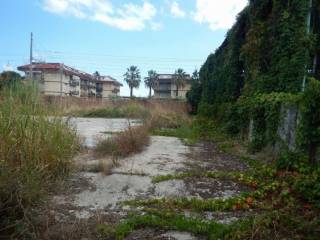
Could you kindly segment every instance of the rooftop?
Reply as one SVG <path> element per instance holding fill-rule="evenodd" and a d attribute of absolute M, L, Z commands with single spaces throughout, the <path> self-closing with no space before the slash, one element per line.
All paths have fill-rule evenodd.
<path fill-rule="evenodd" d="M 80 78 L 98 82 L 112 82 L 116 85 L 119 86 L 123 86 L 122 84 L 115 79 L 110 76 L 102 76 L 98 79 L 93 75 L 74 68 L 68 66 L 62 63 L 33 63 L 32 66 L 33 71 L 52 71 L 56 72 L 61 70 L 67 75 L 74 75 L 80 77 Z M 29 72 L 30 70 L 31 64 L 26 64 L 28 65 L 19 66 L 17 69 L 20 71 Z"/>
<path fill-rule="evenodd" d="M 162 81 L 166 81 L 170 82 L 169 81 L 171 82 L 173 77 L 176 75 L 174 74 L 158 74 L 158 77 L 159 81 L 164 82 Z M 184 75 L 186 76 L 186 79 L 188 82 L 191 81 L 191 76 L 188 74 Z"/>
<path fill-rule="evenodd" d="M 99 76 L 99 77 L 95 79 L 95 81 L 100 82 L 114 83 L 115 85 L 119 86 L 123 86 L 123 84 L 118 81 L 110 76 Z"/>

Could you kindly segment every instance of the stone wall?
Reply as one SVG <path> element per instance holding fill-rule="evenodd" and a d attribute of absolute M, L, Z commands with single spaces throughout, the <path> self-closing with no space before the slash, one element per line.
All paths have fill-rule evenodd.
<path fill-rule="evenodd" d="M 296 140 L 298 121 L 298 117 L 299 111 L 297 106 L 288 106 L 282 105 L 280 111 L 280 120 L 277 132 L 278 141 L 274 143 L 268 143 L 266 147 L 270 148 L 271 147 L 273 152 L 277 154 L 277 152 L 278 154 L 283 146 L 284 146 L 288 148 L 289 150 L 294 151 L 296 148 Z M 252 143 L 255 139 L 254 138 L 255 125 L 253 119 L 250 119 L 248 133 L 248 141 Z M 265 133 L 266 135 L 269 133 Z"/>
<path fill-rule="evenodd" d="M 297 106 L 286 106 L 282 105 L 280 110 L 281 114 L 280 113 L 281 118 L 277 132 L 278 136 L 282 142 L 283 143 L 287 146 L 289 150 L 294 151 L 296 148 L 296 140 L 298 121 L 298 117 L 299 111 Z"/>

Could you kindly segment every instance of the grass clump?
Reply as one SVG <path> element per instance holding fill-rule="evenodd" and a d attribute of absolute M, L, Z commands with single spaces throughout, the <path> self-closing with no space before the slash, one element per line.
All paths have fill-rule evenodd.
<path fill-rule="evenodd" d="M 124 113 L 119 110 L 121 109 L 113 108 L 97 108 L 99 109 L 94 109 L 89 111 L 79 112 L 76 115 L 80 117 L 88 117 L 105 118 L 123 118 L 125 117 Z"/>
<path fill-rule="evenodd" d="M 130 103 L 125 105 L 119 106 L 113 105 L 115 106 L 109 106 L 90 109 L 80 110 L 74 112 L 74 115 L 78 117 L 85 117 L 106 118 L 132 118 L 147 119 L 150 114 L 149 110 L 144 107 L 144 106 L 138 104 L 132 103 Z"/>
<path fill-rule="evenodd" d="M 256 188 L 258 185 L 258 183 L 250 173 L 229 172 L 217 171 L 206 171 L 204 172 L 190 172 L 173 174 L 163 175 L 154 176 L 152 179 L 152 182 L 155 183 L 177 179 L 182 179 L 190 177 L 205 178 L 209 178 L 226 179 L 235 181 L 248 185 L 248 186 Z"/>
<path fill-rule="evenodd" d="M 106 156 L 110 156 L 116 159 L 120 157 L 126 157 L 132 154 L 141 152 L 150 142 L 150 138 L 147 126 L 141 126 L 133 127 L 129 126 L 129 128 L 125 131 L 99 142 L 95 148 L 95 154 L 100 157 Z"/>
<path fill-rule="evenodd" d="M 159 207 L 162 209 L 190 210 L 198 212 L 211 211 L 220 211 L 239 210 L 255 208 L 255 204 L 254 200 L 250 197 L 248 193 L 246 193 L 239 197 L 234 197 L 226 199 L 207 199 L 205 200 L 197 198 L 177 198 L 173 199 L 169 198 L 160 198 L 144 200 L 137 200 L 127 201 L 123 203 L 126 205 L 147 207 Z"/>
<path fill-rule="evenodd" d="M 1 92 L 2 96 L 0 100 L 0 208 L 0 235 L 10 238 L 15 238 L 29 233 L 30 225 L 29 213 L 31 208 L 42 200 L 46 193 L 49 186 L 55 181 L 64 177 L 70 172 L 72 165 L 72 159 L 78 147 L 77 137 L 75 132 L 67 126 L 67 123 L 56 117 L 50 111 L 50 117 L 47 109 L 41 102 L 37 93 L 37 89 L 33 86 L 27 85 L 20 85 L 13 88 L 5 89 Z"/>
<path fill-rule="evenodd" d="M 182 215 L 178 214 L 168 211 L 159 211 L 155 210 L 151 211 L 150 211 L 145 215 L 133 216 L 127 220 L 125 220 L 116 227 L 115 234 L 116 239 L 121 240 L 123 239 L 134 230 L 145 227 L 149 227 L 168 230 L 186 231 L 198 235 L 202 235 L 209 236 L 209 239 L 219 239 L 227 234 L 228 227 L 213 221 L 206 221 L 201 219 L 195 218 L 189 218 Z"/>

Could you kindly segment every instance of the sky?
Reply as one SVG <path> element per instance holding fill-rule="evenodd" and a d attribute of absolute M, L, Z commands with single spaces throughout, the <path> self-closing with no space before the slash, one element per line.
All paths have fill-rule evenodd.
<path fill-rule="evenodd" d="M 224 39 L 227 31 L 235 21 L 237 14 L 247 5 L 247 0 L 105 0 L 1 0 L 0 66 L 1 70 L 16 70 L 17 66 L 27 64 L 29 60 L 30 32 L 34 34 L 34 61 L 59 62 L 89 73 L 97 71 L 102 75 L 110 75 L 124 84 L 119 93 L 123 96 L 129 96 L 129 90 L 123 80 L 123 75 L 128 67 L 132 65 L 138 66 L 143 80 L 147 75 L 148 70 L 154 70 L 158 73 L 173 73 L 178 68 L 183 68 L 186 72 L 191 74 L 195 69 L 199 69 L 209 54 L 214 52 L 220 45 Z M 142 81 L 140 88 L 134 91 L 134 96 L 147 96 L 148 92 Z"/>

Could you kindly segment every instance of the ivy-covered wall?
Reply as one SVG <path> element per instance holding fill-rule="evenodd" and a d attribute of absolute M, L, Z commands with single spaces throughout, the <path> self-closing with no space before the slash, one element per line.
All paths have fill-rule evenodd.
<path fill-rule="evenodd" d="M 252 149 L 260 149 L 270 142 L 275 142 L 279 134 L 278 130 L 282 119 L 281 111 L 282 106 L 294 105 L 298 107 L 301 112 L 301 121 L 299 133 L 301 146 L 309 151 L 317 151 L 308 149 L 310 145 L 317 145 L 320 138 L 317 134 L 311 134 L 310 124 L 317 128 L 316 114 L 310 112 L 310 97 L 309 104 L 303 101 L 306 97 L 301 93 L 306 89 L 311 90 L 307 87 L 309 78 L 320 79 L 320 0 L 250 0 L 247 7 L 239 14 L 236 23 L 229 31 L 223 43 L 214 53 L 209 55 L 206 61 L 200 70 L 200 83 L 193 87 L 189 95 L 189 102 L 193 105 L 193 109 L 198 109 L 198 114 L 214 117 L 224 123 L 226 130 L 234 134 L 248 132 L 251 119 L 253 135 Z M 316 80 L 312 80 L 312 86 L 317 86 Z M 317 91 L 310 94 L 315 98 Z M 307 140 L 306 134 L 314 140 Z M 313 103 L 312 108 L 319 112 L 320 110 L 315 108 Z"/>
<path fill-rule="evenodd" d="M 250 95 L 256 93 L 284 92 L 297 93 L 301 91 L 304 77 L 306 73 L 311 73 L 315 68 L 315 78 L 320 77 L 320 61 L 314 61 L 318 56 L 320 51 L 319 42 L 320 37 L 319 16 L 319 12 L 320 4 L 319 0 L 313 0 L 313 7 L 309 9 L 310 0 L 251 0 L 249 4 L 239 15 L 235 24 L 229 31 L 225 40 L 215 53 L 210 55 L 200 70 L 200 80 L 203 86 L 201 102 L 212 104 L 219 104 L 226 101 L 235 101 L 241 95 Z M 311 13 L 311 23 L 308 28 L 308 14 Z M 306 33 L 310 30 L 310 34 Z"/>

